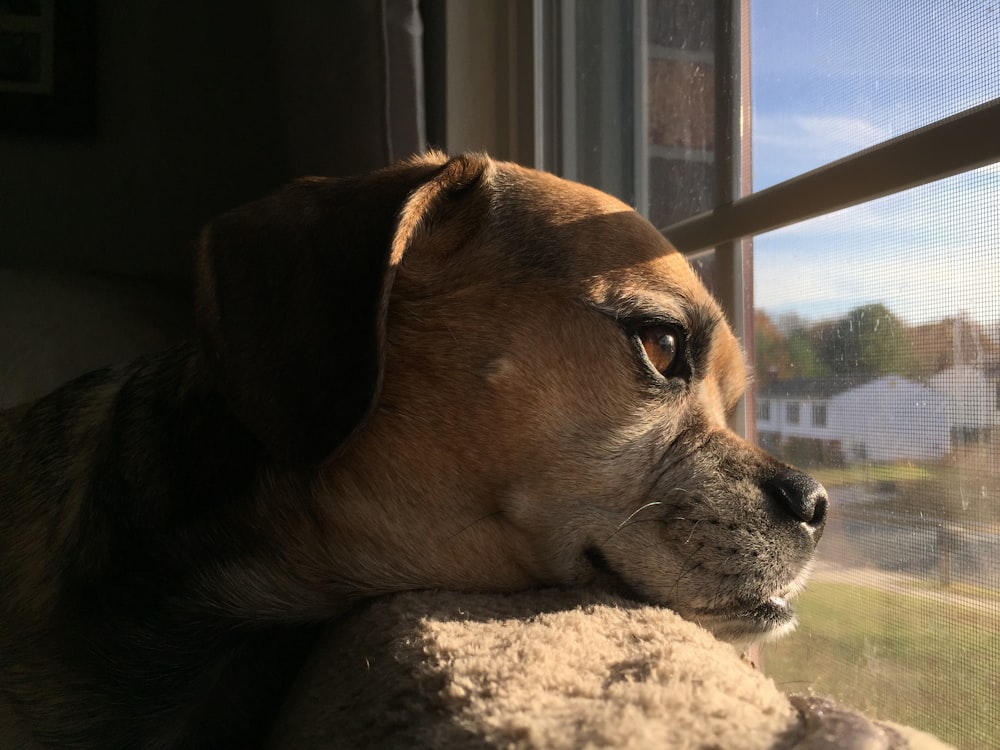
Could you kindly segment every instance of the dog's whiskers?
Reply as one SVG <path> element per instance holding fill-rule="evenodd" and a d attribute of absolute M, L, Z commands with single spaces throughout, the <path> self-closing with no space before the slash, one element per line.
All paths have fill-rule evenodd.
<path fill-rule="evenodd" d="M 662 522 L 668 520 L 686 521 L 687 519 L 683 517 L 675 517 L 671 519 L 636 519 L 636 516 L 643 511 L 653 507 L 666 505 L 665 501 L 657 500 L 653 500 L 645 503 L 639 506 L 626 517 L 605 540 L 606 543 L 617 534 L 632 524 L 641 522 L 650 521 Z M 674 486 L 661 492 L 684 494 L 691 497 L 695 497 L 699 501 L 704 500 L 697 491 L 678 486 Z"/>
<path fill-rule="evenodd" d="M 690 543 L 692 537 L 699 524 L 701 523 L 701 519 L 699 519 L 694 522 L 694 524 L 686 540 L 685 541 L 685 545 Z"/>
<path fill-rule="evenodd" d="M 699 524 L 709 519 L 703 518 L 692 518 L 680 515 L 667 517 L 645 518 L 634 518 L 637 513 L 650 505 L 663 503 L 648 503 L 634 512 L 624 521 L 604 540 L 605 544 L 624 529 L 639 524 L 652 523 L 668 525 L 673 522 L 680 522 L 693 524 L 683 544 L 689 544 Z M 666 540 L 659 540 L 649 544 L 646 548 L 653 547 L 670 542 Z"/>
<path fill-rule="evenodd" d="M 646 550 L 659 547 L 672 547 L 675 541 L 671 539 L 658 539 L 647 544 L 642 549 Z M 686 521 L 689 519 L 662 519 L 664 520 L 656 519 L 663 523 L 669 520 L 682 520 Z M 705 544 L 701 543 L 699 549 Z M 690 556 L 685 560 L 691 560 Z"/>
<path fill-rule="evenodd" d="M 651 501 L 641 506 L 631 513 L 630 513 L 628 517 L 620 523 L 616 530 L 616 533 L 624 528 L 637 514 L 646 509 L 655 506 L 663 505 L 662 501 Z"/>
<path fill-rule="evenodd" d="M 675 486 L 665 491 L 671 493 L 677 492 L 678 493 L 683 493 L 689 495 L 696 495 L 695 491 L 690 489 L 678 486 Z"/>
<path fill-rule="evenodd" d="M 672 598 L 676 592 L 679 585 L 683 578 L 701 566 L 701 562 L 693 561 L 693 564 L 685 568 L 677 578 L 670 590 L 669 596 Z M 692 558 L 689 557 L 689 563 Z"/>
<path fill-rule="evenodd" d="M 634 520 L 637 515 L 643 511 L 651 507 L 663 505 L 663 501 L 650 501 L 638 507 L 627 516 L 604 541 L 605 544 L 626 527 L 639 521 Z M 645 520 L 661 520 L 659 519 L 642 519 Z"/>

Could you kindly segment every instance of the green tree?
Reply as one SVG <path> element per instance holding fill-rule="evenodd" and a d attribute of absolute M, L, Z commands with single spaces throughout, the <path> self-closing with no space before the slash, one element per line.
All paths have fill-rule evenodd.
<path fill-rule="evenodd" d="M 817 356 L 812 335 L 806 328 L 800 328 L 790 332 L 786 341 L 786 346 L 791 362 L 791 369 L 794 377 L 807 378 L 815 378 L 828 376 L 832 374 L 831 368 Z"/>
<path fill-rule="evenodd" d="M 907 377 L 916 377 L 919 370 L 910 338 L 905 325 L 880 302 L 861 306 L 852 310 L 844 317 L 836 321 L 817 325 L 813 331 L 813 340 L 818 360 L 834 374 L 872 375 L 898 374 Z"/>

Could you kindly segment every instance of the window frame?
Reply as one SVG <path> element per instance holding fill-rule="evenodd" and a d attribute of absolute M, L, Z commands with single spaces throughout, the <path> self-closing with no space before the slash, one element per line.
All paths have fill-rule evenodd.
<path fill-rule="evenodd" d="M 990 135 L 1000 131 L 1000 103 L 997 99 L 930 124 L 726 204 L 722 204 L 713 210 L 661 229 L 674 245 L 687 253 L 729 242 L 741 237 L 760 234 L 995 163 L 1000 161 L 1000 140 Z"/>

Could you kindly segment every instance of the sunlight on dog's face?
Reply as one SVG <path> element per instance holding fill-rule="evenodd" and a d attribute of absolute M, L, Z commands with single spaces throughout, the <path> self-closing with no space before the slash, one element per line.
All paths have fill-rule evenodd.
<path fill-rule="evenodd" d="M 778 463 L 728 430 L 726 419 L 742 395 L 746 378 L 742 353 L 721 312 L 683 258 L 648 223 L 618 201 L 596 191 L 505 164 L 492 179 L 496 194 L 480 198 L 490 216 L 481 227 L 462 214 L 412 247 L 399 268 L 390 300 L 384 386 L 377 411 L 358 439 L 366 451 L 380 452 L 393 474 L 439 523 L 422 530 L 430 549 L 415 549 L 443 585 L 516 589 L 528 580 L 545 584 L 610 586 L 643 600 L 664 605 L 730 639 L 782 633 L 795 624 L 787 599 L 803 585 L 825 514 L 826 497 L 816 483 Z"/>

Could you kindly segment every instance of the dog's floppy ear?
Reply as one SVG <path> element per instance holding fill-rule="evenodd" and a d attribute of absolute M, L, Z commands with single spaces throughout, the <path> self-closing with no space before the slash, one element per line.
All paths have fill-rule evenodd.
<path fill-rule="evenodd" d="M 343 179 L 307 178 L 292 183 L 272 195 L 221 216 L 204 230 L 197 252 L 196 281 L 198 324 L 203 349 L 221 390 L 237 416 L 280 461 L 308 464 L 324 457 L 362 421 L 372 408 L 380 388 L 386 308 L 394 271 L 412 238 L 451 197 L 477 184 L 489 163 L 485 157 L 468 156 L 447 160 L 440 154 L 430 154 L 365 176 Z"/>

